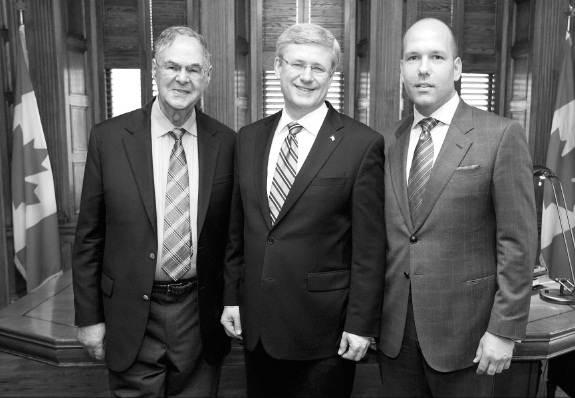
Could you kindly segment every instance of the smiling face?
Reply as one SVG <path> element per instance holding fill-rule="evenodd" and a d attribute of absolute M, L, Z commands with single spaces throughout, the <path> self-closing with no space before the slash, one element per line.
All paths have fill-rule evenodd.
<path fill-rule="evenodd" d="M 204 57 L 204 50 L 196 38 L 185 36 L 178 36 L 166 49 L 159 54 L 153 65 L 153 75 L 158 87 L 158 98 L 160 109 L 176 126 L 180 126 L 191 114 L 195 105 L 201 97 L 210 80 L 210 71 L 208 70 L 201 78 L 190 78 L 182 68 L 176 75 L 169 75 L 168 71 L 159 65 L 174 64 L 187 67 L 198 66 L 207 69 L 206 61 Z"/>
<path fill-rule="evenodd" d="M 284 96 L 286 111 L 294 120 L 298 120 L 302 117 L 320 107 L 324 102 L 333 77 L 332 60 L 333 55 L 330 48 L 312 43 L 290 44 L 286 45 L 281 56 L 275 58 L 274 70 L 276 75 L 280 80 L 281 91 Z M 330 72 L 321 76 L 313 73 L 310 66 L 317 66 Z M 309 65 L 302 71 L 297 71 L 289 64 L 302 64 Z"/>
<path fill-rule="evenodd" d="M 460 57 L 454 58 L 454 40 L 447 26 L 437 20 L 423 20 L 414 24 L 407 32 L 404 38 L 404 46 L 403 57 L 401 61 L 401 74 L 406 92 L 418 111 L 425 116 L 429 116 L 454 96 L 455 92 L 455 81 L 460 79 L 462 67 Z"/>

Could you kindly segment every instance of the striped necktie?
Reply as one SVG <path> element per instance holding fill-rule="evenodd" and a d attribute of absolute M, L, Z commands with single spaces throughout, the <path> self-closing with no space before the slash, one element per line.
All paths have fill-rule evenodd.
<path fill-rule="evenodd" d="M 170 156 L 165 201 L 162 267 L 172 280 L 176 281 L 184 275 L 191 267 L 192 246 L 190 216 L 190 199 L 189 176 L 185 152 L 182 143 L 182 138 L 186 130 L 182 128 L 176 128 L 168 133 L 176 140 Z"/>
<path fill-rule="evenodd" d="M 430 132 L 440 121 L 430 117 L 421 120 L 418 124 L 422 130 L 415 149 L 412 163 L 409 175 L 408 190 L 408 199 L 412 222 L 414 225 L 417 222 L 427 182 L 428 182 L 433 164 L 433 142 Z"/>
<path fill-rule="evenodd" d="M 288 126 L 288 133 L 281 147 L 276 166 L 269 196 L 269 205 L 272 224 L 274 224 L 289 192 L 295 179 L 297 172 L 298 150 L 298 144 L 296 136 L 304 127 L 295 122 L 291 122 Z"/>

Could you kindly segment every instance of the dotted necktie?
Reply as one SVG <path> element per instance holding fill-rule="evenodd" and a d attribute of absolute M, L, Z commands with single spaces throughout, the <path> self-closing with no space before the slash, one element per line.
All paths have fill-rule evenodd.
<path fill-rule="evenodd" d="M 186 130 L 181 128 L 176 128 L 168 133 L 175 139 L 175 142 L 170 157 L 166 190 L 164 220 L 164 230 L 162 268 L 172 280 L 176 281 L 184 275 L 191 267 L 192 246 L 190 222 L 190 200 L 189 177 L 186 157 L 182 143 L 182 137 Z"/>
<path fill-rule="evenodd" d="M 409 175 L 408 190 L 408 199 L 412 222 L 416 224 L 419 214 L 420 207 L 422 203 L 427 181 L 429 180 L 430 175 L 433 164 L 433 143 L 430 131 L 440 122 L 432 118 L 424 118 L 418 124 L 423 128 L 415 149 L 412 163 Z"/>
<path fill-rule="evenodd" d="M 295 179 L 297 173 L 298 151 L 298 144 L 296 136 L 304 127 L 295 122 L 291 122 L 288 126 L 288 134 L 281 147 L 276 166 L 269 196 L 269 204 L 272 226 L 275 222 Z"/>

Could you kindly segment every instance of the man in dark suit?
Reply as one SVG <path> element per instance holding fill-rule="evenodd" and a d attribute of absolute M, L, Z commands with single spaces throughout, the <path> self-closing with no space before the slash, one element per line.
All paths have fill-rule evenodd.
<path fill-rule="evenodd" d="M 493 375 L 509 367 L 515 342 L 524 337 L 528 317 L 537 234 L 531 159 L 523 130 L 517 122 L 468 106 L 457 95 L 454 84 L 461 76 L 462 67 L 454 37 L 449 27 L 435 18 L 417 21 L 405 34 L 401 69 L 405 90 L 415 106 L 414 113 L 391 128 L 383 135 L 393 137 L 387 149 L 385 199 L 387 257 L 379 357 L 385 396 L 490 396 L 493 388 Z"/>
<path fill-rule="evenodd" d="M 105 359 L 109 369 L 110 387 L 113 395 L 121 396 L 216 396 L 222 359 L 229 351 L 229 340 L 218 321 L 222 310 L 223 266 L 233 180 L 233 157 L 236 135 L 232 130 L 194 108 L 210 80 L 210 56 L 203 37 L 187 27 L 172 27 L 165 30 L 156 41 L 153 75 L 158 87 L 158 96 L 143 108 L 108 120 L 95 126 L 91 134 L 84 178 L 81 207 L 76 234 L 73 262 L 73 279 L 78 340 L 96 359 Z"/>
<path fill-rule="evenodd" d="M 248 392 L 249 396 L 349 396 L 353 385 L 355 362 L 364 356 L 372 336 L 378 333 L 383 282 L 383 178 L 384 144 L 383 137 L 366 126 L 337 112 L 325 99 L 340 58 L 339 45 L 330 32 L 314 24 L 298 24 L 289 28 L 279 37 L 276 48 L 275 68 L 285 100 L 284 110 L 245 127 L 239 132 L 230 227 L 230 241 L 226 255 L 223 323 L 229 335 L 244 340 Z"/>

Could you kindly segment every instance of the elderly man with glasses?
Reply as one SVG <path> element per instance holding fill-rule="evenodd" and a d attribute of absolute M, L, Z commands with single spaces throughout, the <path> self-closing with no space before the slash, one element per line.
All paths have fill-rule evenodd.
<path fill-rule="evenodd" d="M 76 320 L 79 341 L 96 359 L 105 359 L 109 370 L 110 389 L 114 396 L 213 396 L 217 394 L 222 359 L 229 352 L 230 342 L 219 322 L 222 309 L 223 264 L 233 181 L 233 156 L 236 138 L 235 132 L 200 111 L 196 106 L 210 80 L 210 56 L 203 37 L 187 27 L 170 27 L 161 33 L 155 44 L 153 75 L 158 87 L 158 96 L 142 108 L 96 125 L 91 132 L 73 259 L 73 272 Z"/>

